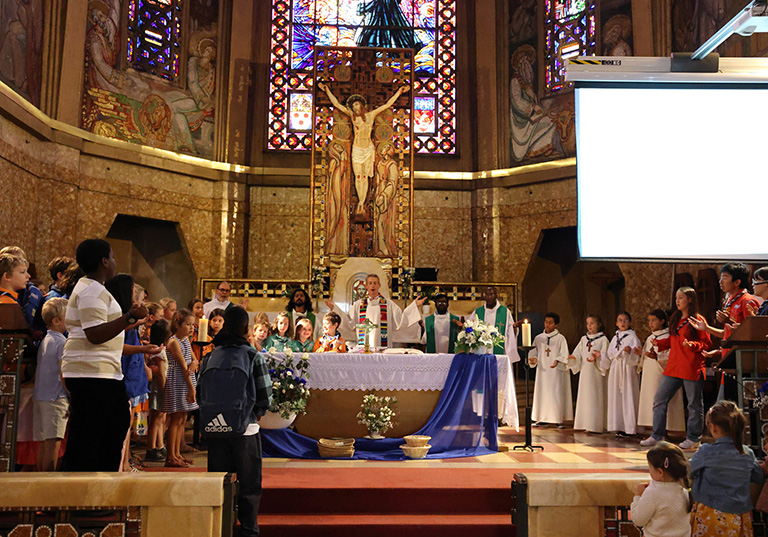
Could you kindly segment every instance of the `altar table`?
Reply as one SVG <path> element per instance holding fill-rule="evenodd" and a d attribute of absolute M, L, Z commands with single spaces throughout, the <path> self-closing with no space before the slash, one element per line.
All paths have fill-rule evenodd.
<path fill-rule="evenodd" d="M 422 427 L 432 415 L 446 381 L 454 355 L 450 354 L 402 354 L 310 353 L 309 358 L 310 363 L 308 383 L 311 393 L 306 413 L 296 420 L 295 431 L 310 438 L 331 437 L 359 437 L 365 434 L 364 426 L 357 424 L 355 416 L 359 410 L 364 393 L 374 392 L 378 395 L 395 395 L 398 399 L 396 425 L 386 436 L 400 436 L 412 433 Z M 497 397 L 499 418 L 506 425 L 518 428 L 519 422 L 514 380 L 509 356 L 497 354 L 498 390 Z"/>

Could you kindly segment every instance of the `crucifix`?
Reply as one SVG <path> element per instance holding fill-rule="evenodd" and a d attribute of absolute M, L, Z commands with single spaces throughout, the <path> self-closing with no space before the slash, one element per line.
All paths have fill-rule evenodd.
<path fill-rule="evenodd" d="M 550 352 L 551 352 L 549 347 L 546 348 L 546 354 L 548 358 L 550 354 Z"/>

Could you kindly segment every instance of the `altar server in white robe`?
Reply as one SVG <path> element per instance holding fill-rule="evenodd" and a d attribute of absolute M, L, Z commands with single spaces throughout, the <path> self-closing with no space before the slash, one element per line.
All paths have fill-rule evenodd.
<path fill-rule="evenodd" d="M 432 354 L 437 353 L 444 354 L 448 353 L 453 354 L 459 331 L 459 327 L 461 326 L 459 317 L 448 312 L 448 297 L 444 294 L 438 294 L 434 296 L 436 313 L 428 316 L 424 320 L 424 332 L 421 339 L 421 344 L 425 345 L 427 353 Z"/>
<path fill-rule="evenodd" d="M 603 326 L 600 317 L 596 315 L 589 315 L 586 319 L 587 334 L 582 337 L 569 359 L 569 364 L 573 374 L 580 373 L 574 424 L 574 429 L 587 431 L 593 433 L 603 433 L 606 429 L 606 374 L 610 366 L 610 362 L 607 356 L 607 350 L 609 342 L 603 331 Z"/>
<path fill-rule="evenodd" d="M 570 379 L 568 372 L 568 359 L 569 355 L 567 341 L 557 328 L 560 319 L 558 314 L 550 312 L 545 314 L 544 323 L 545 331 L 534 338 L 533 349 L 529 352 L 528 359 L 530 365 L 537 368 L 533 399 L 532 418 L 534 422 L 557 424 L 560 429 L 566 428 L 563 422 L 573 420 L 573 406 Z"/>
<path fill-rule="evenodd" d="M 659 308 L 649 313 L 648 318 L 649 328 L 652 333 L 646 340 L 639 360 L 638 369 L 641 373 L 641 381 L 638 411 L 638 426 L 653 427 L 653 406 L 654 398 L 669 358 L 669 349 L 662 351 L 658 351 L 658 341 L 670 338 L 666 313 Z M 686 427 L 682 389 L 679 389 L 668 404 L 667 421 L 667 430 L 680 431 L 685 431 Z"/>
<path fill-rule="evenodd" d="M 348 313 L 344 313 L 332 300 L 326 300 L 327 306 L 341 316 L 343 330 L 356 334 L 356 341 L 357 345 L 363 345 L 365 331 L 356 327 L 367 319 L 377 326 L 370 331 L 369 343 L 372 347 L 383 348 L 392 347 L 393 340 L 392 336 L 398 331 L 418 323 L 421 318 L 419 309 L 426 299 L 426 296 L 415 300 L 403 310 L 391 300 L 384 297 L 379 293 L 381 285 L 378 274 L 368 274 L 365 283 L 367 296 L 354 302 Z M 347 347 L 353 347 L 355 342 L 348 342 Z"/>
<path fill-rule="evenodd" d="M 479 319 L 487 324 L 495 325 L 500 334 L 504 335 L 505 341 L 503 346 L 500 345 L 494 346 L 493 354 L 506 354 L 510 359 L 511 363 L 519 362 L 520 358 L 517 349 L 517 340 L 518 328 L 522 321 L 515 321 L 512 315 L 507 307 L 499 303 L 497 299 L 498 295 L 497 289 L 492 286 L 487 286 L 484 292 L 484 297 L 486 304 L 476 309 L 470 317 L 470 320 Z"/>
<path fill-rule="evenodd" d="M 630 328 L 631 316 L 626 312 L 620 312 L 617 317 L 616 325 L 618 329 L 611 341 L 607 351 L 607 355 L 611 362 L 608 378 L 607 413 L 607 427 L 609 431 L 616 431 L 616 437 L 631 436 L 637 433 L 637 411 L 639 395 L 639 377 L 637 373 L 637 365 L 642 348 L 642 344 L 634 331 Z"/>

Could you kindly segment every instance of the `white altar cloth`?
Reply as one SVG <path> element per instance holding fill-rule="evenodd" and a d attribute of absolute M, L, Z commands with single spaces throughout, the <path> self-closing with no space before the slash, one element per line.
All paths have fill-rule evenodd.
<path fill-rule="evenodd" d="M 325 390 L 405 390 L 416 391 L 443 390 L 454 355 L 450 354 L 371 354 L 309 353 L 310 364 L 307 385 L 310 389 Z M 498 415 L 502 422 L 519 430 L 519 419 L 514 379 L 509 357 L 505 355 L 496 355 L 498 376 Z"/>

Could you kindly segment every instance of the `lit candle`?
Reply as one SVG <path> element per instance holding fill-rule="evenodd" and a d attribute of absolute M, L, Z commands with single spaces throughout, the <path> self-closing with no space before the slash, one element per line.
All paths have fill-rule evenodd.
<path fill-rule="evenodd" d="M 525 319 L 522 325 L 522 346 L 527 347 L 531 347 L 531 326 L 527 319 Z"/>
<path fill-rule="evenodd" d="M 208 342 L 208 325 L 209 321 L 204 316 L 200 319 L 199 323 L 198 338 L 198 342 Z"/>

